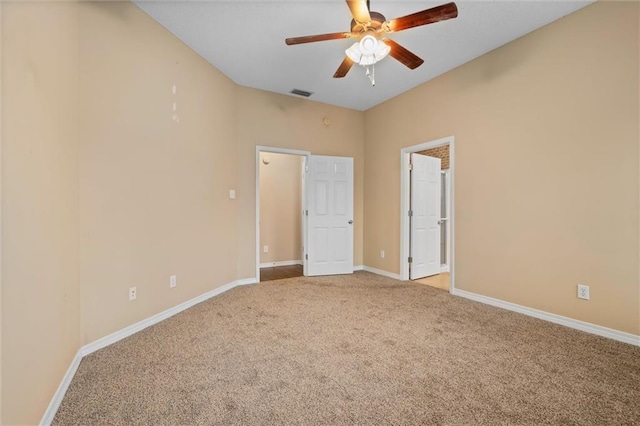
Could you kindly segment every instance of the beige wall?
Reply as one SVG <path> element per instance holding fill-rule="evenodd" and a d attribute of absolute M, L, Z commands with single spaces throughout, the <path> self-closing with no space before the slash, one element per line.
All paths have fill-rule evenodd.
<path fill-rule="evenodd" d="M 81 9 L 81 79 L 80 216 L 80 275 L 82 290 L 83 343 L 87 343 L 236 279 L 236 200 L 229 199 L 228 191 L 236 186 L 236 85 L 131 3 L 115 2 L 87 3 Z M 137 300 L 128 302 L 128 288 L 137 286 Z M 177 274 L 177 288 L 169 288 L 169 277 Z M 173 119 L 173 101 L 177 104 L 178 122 Z M 172 92 L 173 84 L 177 86 L 176 96 Z"/>
<path fill-rule="evenodd" d="M 3 3 L 3 63 L 3 123 L 13 123 L 2 128 L 2 297 L 2 423 L 38 423 L 78 347 L 238 278 L 255 277 L 255 148 L 257 144 L 309 150 L 316 154 L 351 156 L 355 158 L 355 260 L 362 263 L 363 113 L 250 89 L 239 88 L 132 4 L 117 2 L 88 2 L 77 6 L 66 3 Z M 127 295 L 131 286 L 137 286 L 138 300 L 129 303 Z M 169 289 L 169 275 L 178 275 L 178 288 Z M 236 201 L 228 198 L 230 188 L 239 191 Z M 331 127 L 322 125 L 322 117 L 332 118 Z"/>
<path fill-rule="evenodd" d="M 1 376 L 3 424 L 37 424 L 78 347 L 233 280 L 255 277 L 255 145 L 307 150 L 315 154 L 355 157 L 355 263 L 398 272 L 399 240 L 399 149 L 452 134 L 456 137 L 456 280 L 459 288 L 637 334 L 640 296 L 638 288 L 640 249 L 639 197 L 638 4 L 595 4 L 365 113 L 237 86 L 130 3 L 2 3 L 2 225 Z M 574 298 L 577 282 L 591 285 L 592 301 L 584 302 Z M 129 303 L 126 290 L 136 285 L 139 299 Z M 171 274 L 178 275 L 178 288 L 168 288 Z M 229 200 L 228 189 L 237 189 L 237 200 Z M 376 256 L 382 248 L 388 252 L 385 260 Z M 175 100 L 179 122 L 172 115 Z"/>
<path fill-rule="evenodd" d="M 254 89 L 238 87 L 238 171 L 238 278 L 255 277 L 255 186 L 256 174 L 255 169 L 256 145 L 311 151 L 312 154 L 354 157 L 354 265 L 362 264 L 363 258 L 364 127 L 364 113 L 356 111 Z M 328 127 L 323 124 L 323 117 L 329 118 L 331 123 Z"/>
<path fill-rule="evenodd" d="M 260 264 L 287 261 L 301 261 L 302 231 L 301 217 L 302 211 L 302 156 L 262 152 L 260 166 Z M 268 253 L 264 253 L 263 249 L 264 245 L 268 246 Z"/>
<path fill-rule="evenodd" d="M 77 5 L 70 2 L 26 2 L 20 3 L 2 2 L 3 35 L 2 116 L 2 415 L 1 424 L 37 424 L 80 345 L 80 326 L 77 241 L 78 193 L 78 32 Z"/>
<path fill-rule="evenodd" d="M 82 6 L 81 83 L 80 213 L 80 277 L 82 285 L 83 343 L 89 342 L 218 286 L 238 279 L 255 277 L 255 146 L 264 145 L 309 150 L 316 154 L 351 156 L 355 158 L 355 262 L 362 263 L 363 125 L 363 113 L 257 90 L 238 87 L 133 5 L 126 3 L 89 3 Z M 127 289 L 132 286 L 138 287 L 138 300 L 128 302 Z M 178 288 L 169 290 L 168 281 L 170 274 L 178 274 Z M 172 103 L 176 100 L 179 124 L 172 119 Z M 228 189 L 237 189 L 237 200 L 228 199 Z M 328 128 L 322 123 L 323 116 L 333 120 Z M 174 100 L 170 89 L 177 84 L 177 94 Z"/>
<path fill-rule="evenodd" d="M 598 2 L 372 109 L 365 113 L 365 264 L 392 272 L 399 271 L 399 153 L 401 148 L 451 135 L 455 136 L 455 276 L 457 288 L 636 334 L 640 332 L 638 241 L 639 191 L 639 109 L 638 88 L 639 44 L 638 3 L 602 3 Z M 591 300 L 587 302 L 576 299 L 576 286 L 579 282 L 591 286 Z M 376 255 L 382 248 L 389 254 L 385 260 Z"/>

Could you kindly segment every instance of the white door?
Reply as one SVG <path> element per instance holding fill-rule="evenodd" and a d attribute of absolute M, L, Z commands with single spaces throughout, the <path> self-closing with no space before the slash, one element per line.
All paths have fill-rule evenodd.
<path fill-rule="evenodd" d="M 321 275 L 348 274 L 353 273 L 353 158 L 343 157 L 315 156 L 309 156 L 307 164 L 306 185 L 307 207 L 308 211 L 307 222 L 307 230 L 306 275 L 312 276 Z"/>
<path fill-rule="evenodd" d="M 441 200 L 441 159 L 412 153 L 411 158 L 412 168 L 410 174 L 411 195 L 410 242 L 410 279 L 416 279 L 440 273 L 441 268 L 440 259 L 440 230 Z"/>

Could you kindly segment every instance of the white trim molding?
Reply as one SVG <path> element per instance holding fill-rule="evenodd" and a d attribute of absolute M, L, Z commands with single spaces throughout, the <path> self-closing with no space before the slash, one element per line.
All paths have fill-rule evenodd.
<path fill-rule="evenodd" d="M 54 394 L 46 410 L 40 423 L 40 425 L 48 426 L 52 423 L 56 413 L 77 370 L 83 357 L 80 350 L 78 350 L 55 393 Z"/>
<path fill-rule="evenodd" d="M 375 268 L 371 267 L 365 265 L 364 267 L 363 265 L 363 270 L 369 272 L 379 275 L 383 276 L 397 280 L 401 280 L 400 275 L 395 273 L 393 273 Z"/>
<path fill-rule="evenodd" d="M 255 284 L 258 281 L 254 278 L 250 278 L 235 281 L 221 286 L 194 298 L 166 310 L 122 329 L 97 340 L 80 348 L 82 356 L 85 356 L 125 338 L 161 321 L 177 314 L 195 305 L 234 288 L 241 285 Z"/>
<path fill-rule="evenodd" d="M 462 290 L 456 289 L 451 294 L 493 306 L 512 311 L 575 329 L 592 334 L 629 344 L 636 346 L 640 346 L 640 336 L 625 332 L 570 318 L 505 301 Z"/>
<path fill-rule="evenodd" d="M 354 265 L 353 270 L 354 272 L 359 271 L 360 271 L 364 270 L 364 266 L 362 265 Z"/>
<path fill-rule="evenodd" d="M 302 265 L 302 260 L 290 260 L 288 261 L 280 261 L 272 262 L 260 263 L 260 268 L 274 267 L 283 266 Z"/>
<path fill-rule="evenodd" d="M 240 286 L 254 284 L 258 282 L 256 278 L 247 278 L 234 281 L 216 288 L 201 295 L 166 310 L 108 335 L 81 347 L 77 352 L 54 395 L 42 418 L 40 424 L 46 426 L 51 424 L 69 386 L 74 376 L 83 357 L 107 346 L 117 342 L 138 332 L 152 325 L 156 324 L 189 308 L 195 305 L 234 288 Z"/>
<path fill-rule="evenodd" d="M 249 285 L 258 283 L 258 280 L 255 278 L 246 278 L 244 279 L 236 280 L 235 283 L 236 285 L 231 287 L 224 290 L 219 293 L 207 297 L 207 299 L 228 290 L 237 286 Z"/>

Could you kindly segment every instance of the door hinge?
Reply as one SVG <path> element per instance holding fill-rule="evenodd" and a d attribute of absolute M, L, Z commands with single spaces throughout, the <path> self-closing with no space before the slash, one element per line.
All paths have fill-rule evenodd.
<path fill-rule="evenodd" d="M 305 254 L 305 260 L 308 260 L 308 254 Z"/>
<path fill-rule="evenodd" d="M 409 163 L 408 168 L 409 171 L 412 171 L 413 169 L 413 164 L 411 163 Z"/>
<path fill-rule="evenodd" d="M 305 215 L 308 216 L 308 210 L 305 210 Z"/>
<path fill-rule="evenodd" d="M 411 217 L 413 216 L 413 211 L 411 210 L 408 211 L 408 216 Z"/>
<path fill-rule="evenodd" d="M 408 263 L 412 263 L 413 262 L 413 258 L 411 257 L 408 258 Z"/>

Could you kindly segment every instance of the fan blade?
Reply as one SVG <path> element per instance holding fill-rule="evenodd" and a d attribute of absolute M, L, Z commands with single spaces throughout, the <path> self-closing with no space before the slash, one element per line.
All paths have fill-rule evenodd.
<path fill-rule="evenodd" d="M 458 16 L 458 10 L 456 4 L 453 2 L 418 12 L 388 21 L 383 26 L 384 32 L 395 32 L 404 30 L 415 27 L 433 23 L 440 21 L 454 18 Z"/>
<path fill-rule="evenodd" d="M 391 48 L 389 55 L 411 69 L 414 69 L 418 67 L 423 64 L 424 60 L 419 57 L 391 39 L 385 38 L 381 40 Z"/>
<path fill-rule="evenodd" d="M 333 76 L 333 78 L 341 78 L 345 76 L 349 71 L 354 63 L 347 55 L 336 71 Z"/>
<path fill-rule="evenodd" d="M 342 33 L 332 33 L 316 35 L 288 38 L 284 41 L 288 45 L 294 45 L 321 41 L 341 39 L 353 37 L 354 35 L 351 33 L 340 32 Z"/>
<path fill-rule="evenodd" d="M 366 0 L 346 0 L 348 6 L 355 21 L 359 23 L 367 23 L 371 21 L 370 13 L 368 7 Z"/>

